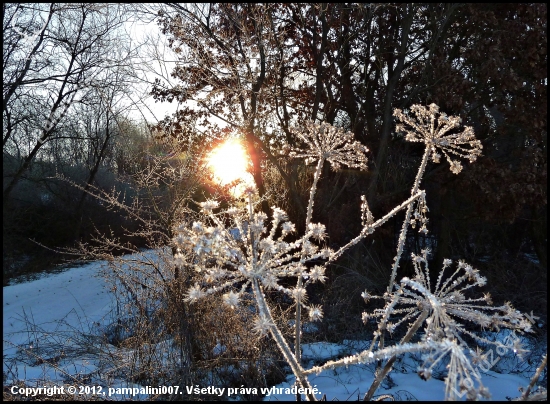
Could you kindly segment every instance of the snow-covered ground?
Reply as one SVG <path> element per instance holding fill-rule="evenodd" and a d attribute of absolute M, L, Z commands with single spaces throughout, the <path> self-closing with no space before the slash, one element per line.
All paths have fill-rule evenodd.
<path fill-rule="evenodd" d="M 445 385 L 442 379 L 437 379 L 438 375 L 427 381 L 422 380 L 417 373 L 418 366 L 422 363 L 417 357 L 408 354 L 398 360 L 394 366 L 394 370 L 377 391 L 374 398 L 383 395 L 390 394 L 398 401 L 421 400 L 444 400 Z M 324 394 L 328 400 L 351 401 L 362 400 L 364 396 L 374 379 L 374 365 L 356 365 L 345 368 L 338 368 L 334 370 L 326 370 L 317 375 L 310 376 L 309 381 L 321 392 L 316 396 L 321 399 Z M 483 384 L 488 388 L 492 395 L 492 399 L 500 401 L 520 396 L 518 388 L 527 386 L 529 380 L 521 375 L 496 373 L 490 370 L 482 375 Z M 310 344 L 304 347 L 304 360 L 315 362 L 337 356 L 348 355 L 368 348 L 368 342 L 361 342 L 345 341 L 344 344 L 320 343 Z M 290 388 L 294 385 L 295 379 L 291 374 L 286 383 L 276 386 L 280 394 L 270 397 L 265 400 L 295 400 L 295 394 L 285 394 L 280 390 Z"/>
<path fill-rule="evenodd" d="M 3 356 L 4 385 L 12 383 L 14 379 L 26 381 L 29 386 L 36 387 L 48 380 L 57 383 L 76 384 L 74 380 L 85 380 L 91 383 L 100 383 L 93 376 L 100 366 L 90 349 L 94 344 L 94 338 L 99 338 L 98 332 L 103 332 L 113 321 L 114 296 L 101 273 L 105 266 L 105 262 L 96 262 L 73 268 L 60 273 L 45 275 L 34 281 L 3 287 Z M 444 396 L 444 383 L 436 374 L 428 381 L 421 380 L 416 373 L 420 359 L 407 355 L 396 362 L 394 370 L 375 395 L 391 394 L 397 400 L 442 400 Z M 361 399 L 372 382 L 374 369 L 372 365 L 357 365 L 322 372 L 318 375 L 310 376 L 311 385 L 317 388 L 319 399 L 325 394 L 328 400 L 353 400 Z M 528 364 L 515 357 L 495 355 L 491 369 L 482 373 L 483 384 L 490 389 L 493 400 L 503 400 L 520 396 L 519 388 L 527 386 L 533 370 L 539 363 Z M 346 341 L 340 345 L 321 342 L 304 346 L 303 359 L 310 364 L 320 364 L 323 360 L 351 354 L 367 347 L 368 342 Z M 288 391 L 294 384 L 294 377 L 289 375 L 286 382 L 273 387 L 265 400 L 294 400 L 295 396 Z M 126 394 L 112 394 L 110 399 L 147 399 L 147 394 L 130 395 Z M 141 387 L 121 380 L 112 380 L 109 387 Z"/>
<path fill-rule="evenodd" d="M 92 375 L 98 370 L 97 354 L 89 349 L 95 345 L 94 338 L 99 337 L 99 330 L 104 330 L 113 321 L 112 314 L 115 301 L 109 285 L 102 276 L 102 272 L 106 267 L 106 262 L 94 262 L 55 274 L 45 274 L 37 280 L 3 287 L 3 369 L 7 384 L 20 380 L 25 380 L 28 386 L 41 387 L 44 381 L 77 385 L 79 380 L 93 381 Z M 116 387 L 136 387 L 136 385 L 115 380 L 112 385 Z M 121 394 L 110 397 L 123 399 L 130 396 Z M 79 359 L 64 360 L 68 357 Z M 135 397 L 146 397 L 141 394 Z"/>

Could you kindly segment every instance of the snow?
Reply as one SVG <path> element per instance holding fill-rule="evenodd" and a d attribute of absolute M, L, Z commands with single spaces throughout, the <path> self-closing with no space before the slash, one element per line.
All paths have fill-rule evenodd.
<path fill-rule="evenodd" d="M 519 358 L 511 349 L 507 350 L 489 345 L 482 346 L 483 353 L 487 354 L 487 361 L 478 365 L 476 369 L 481 374 L 482 384 L 490 390 L 493 400 L 503 401 L 520 396 L 520 388 L 525 388 L 533 374 L 534 366 L 538 366 L 540 359 L 547 349 L 541 344 L 535 346 L 533 338 L 522 335 L 517 335 L 506 329 L 502 329 L 497 333 L 486 333 L 482 336 L 491 341 L 498 341 L 508 346 L 511 340 L 519 339 L 524 347 L 529 348 L 533 351 Z M 397 400 L 444 400 L 444 379 L 446 372 L 444 363 L 434 370 L 433 377 L 427 381 L 421 380 L 416 371 L 423 362 L 421 354 L 406 354 L 396 360 L 393 371 L 376 392 L 374 398 L 390 393 Z M 325 394 L 329 400 L 361 400 L 374 380 L 375 364 L 369 365 L 356 365 L 324 371 L 309 378 L 311 385 L 316 386 L 320 392 L 317 396 L 321 399 Z M 370 341 L 345 341 L 340 344 L 321 342 L 303 346 L 303 356 L 306 368 L 323 363 L 329 358 L 339 358 L 363 351 L 370 347 Z M 281 394 L 274 397 L 266 397 L 266 400 L 295 400 L 295 394 Z M 288 388 L 294 385 L 295 379 L 291 374 L 285 383 L 279 384 L 276 388 Z"/>
<path fill-rule="evenodd" d="M 55 328 L 55 322 L 66 316 L 87 318 L 92 321 L 98 321 L 109 311 L 112 303 L 112 296 L 107 289 L 107 285 L 99 273 L 103 263 L 92 263 L 80 267 L 74 268 L 58 274 L 46 274 L 38 280 L 4 287 L 3 292 L 3 317 L 4 335 L 21 332 L 24 325 L 20 320 L 24 319 L 25 314 L 41 324 L 49 324 Z M 66 321 L 74 322 L 72 318 Z"/>
<path fill-rule="evenodd" d="M 46 274 L 33 281 L 3 287 L 3 370 L 10 381 L 10 376 L 25 380 L 29 386 L 43 386 L 42 381 L 73 382 L 80 380 L 91 380 L 91 376 L 98 368 L 96 357 L 86 352 L 89 347 L 88 341 L 76 338 L 77 334 L 93 335 L 111 323 L 111 315 L 115 302 L 109 286 L 101 272 L 106 268 L 106 262 L 101 261 L 74 268 L 55 274 Z M 82 351 L 77 360 L 67 361 L 62 360 L 65 351 Z M 113 379 L 112 387 L 141 387 L 135 384 Z M 50 366 L 39 358 L 50 359 L 57 365 Z M 112 395 L 114 399 L 125 399 L 127 395 Z M 10 358 L 24 359 L 16 364 Z M 146 398 L 148 395 L 137 395 L 132 398 Z"/>
<path fill-rule="evenodd" d="M 445 385 L 443 380 L 439 380 L 434 377 L 427 381 L 421 380 L 416 371 L 421 362 L 418 357 L 407 354 L 395 363 L 394 370 L 382 384 L 375 394 L 374 398 L 387 394 L 391 394 L 398 400 L 440 401 L 444 400 Z M 315 387 L 321 392 L 315 396 L 320 400 L 325 394 L 328 400 L 351 401 L 362 400 L 364 396 L 374 379 L 375 365 L 355 365 L 322 372 L 318 375 L 313 375 L 309 377 L 312 387 Z M 482 381 L 492 394 L 492 400 L 505 401 L 508 397 L 517 398 L 520 394 L 518 388 L 527 386 L 529 379 L 515 374 L 501 374 L 490 370 L 482 374 Z M 304 346 L 304 361 L 315 362 L 343 354 L 349 355 L 349 340 L 342 344 L 324 343 L 309 344 Z M 276 401 L 295 400 L 295 394 L 278 394 L 265 398 L 266 401 Z M 276 386 L 277 389 L 289 389 L 295 384 L 295 377 L 290 374 L 285 382 Z M 355 341 L 357 346 L 364 345 L 358 351 L 368 346 L 368 342 Z"/>
<path fill-rule="evenodd" d="M 4 335 L 3 352 L 4 356 L 3 369 L 9 383 L 16 379 L 25 380 L 29 386 L 48 380 L 58 383 L 73 381 L 77 378 L 97 383 L 99 379 L 93 378 L 100 367 L 96 357 L 86 351 L 86 341 L 81 340 L 86 336 L 92 339 L 107 329 L 114 321 L 112 315 L 115 301 L 109 285 L 102 274 L 107 262 L 93 262 L 61 273 L 45 275 L 33 281 L 3 287 L 3 329 Z M 434 372 L 434 377 L 427 381 L 420 379 L 416 372 L 421 359 L 412 355 L 407 355 L 397 360 L 393 371 L 376 392 L 376 396 L 391 394 L 398 400 L 444 400 L 444 383 L 441 376 Z M 325 395 L 328 400 L 361 400 L 373 380 L 375 365 L 356 365 L 327 371 L 310 376 L 311 385 L 319 389 L 318 399 Z M 529 382 L 528 376 L 515 371 L 522 368 L 520 360 L 505 358 L 487 372 L 481 372 L 484 385 L 489 388 L 493 400 L 502 400 L 519 396 L 518 388 L 527 386 Z M 368 341 L 345 341 L 340 344 L 324 342 L 303 345 L 303 358 L 306 367 L 323 363 L 327 359 L 341 357 L 368 348 Z M 293 387 L 295 379 L 291 374 L 265 400 L 278 401 L 295 399 L 294 394 L 284 394 L 284 389 Z M 123 380 L 114 379 L 108 387 L 141 387 Z M 133 396 L 113 394 L 110 399 L 147 399 L 147 393 Z M 77 353 L 77 360 L 66 360 L 63 351 Z M 48 358 L 57 365 L 51 367 L 36 358 Z M 221 352 L 225 347 L 215 346 L 213 351 Z M 13 358 L 20 358 L 16 363 Z"/>

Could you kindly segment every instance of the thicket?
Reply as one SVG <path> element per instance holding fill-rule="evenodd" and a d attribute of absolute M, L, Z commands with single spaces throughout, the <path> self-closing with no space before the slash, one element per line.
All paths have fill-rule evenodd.
<path fill-rule="evenodd" d="M 134 154 L 130 157 L 120 148 L 120 144 L 110 146 L 111 158 L 99 159 L 98 166 L 94 169 L 95 161 L 83 162 L 76 158 L 72 160 L 70 156 L 63 156 L 51 161 L 36 160 L 27 174 L 20 179 L 18 185 L 4 202 L 3 209 L 3 262 L 4 286 L 12 280 L 32 277 L 43 271 L 62 269 L 69 262 L 73 263 L 80 258 L 67 251 L 81 243 L 90 243 L 102 233 L 144 247 L 143 241 L 129 235 L 136 227 L 135 223 L 126 219 L 106 204 L 89 196 L 88 192 L 92 187 L 97 190 L 114 192 L 120 202 L 131 204 L 136 195 L 129 179 L 131 174 L 147 163 L 148 153 L 158 153 L 153 149 L 146 151 L 147 139 L 139 135 L 139 126 L 135 124 L 131 149 Z M 6 155 L 3 161 L 3 169 L 8 177 L 22 162 L 12 156 Z M 119 132 L 118 142 L 122 142 L 125 136 Z"/>

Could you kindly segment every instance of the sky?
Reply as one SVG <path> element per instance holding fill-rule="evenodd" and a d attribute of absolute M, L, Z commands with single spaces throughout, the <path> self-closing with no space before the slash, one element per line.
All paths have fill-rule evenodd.
<path fill-rule="evenodd" d="M 176 84 L 170 75 L 172 71 L 176 66 L 176 55 L 171 50 L 168 45 L 166 36 L 162 34 L 157 23 L 153 22 L 146 22 L 134 21 L 125 23 L 125 30 L 132 40 L 134 45 L 139 47 L 139 55 L 142 60 L 136 60 L 136 70 L 142 80 L 142 83 L 136 83 L 136 93 L 131 97 L 133 102 L 137 103 L 137 108 L 132 111 L 131 116 L 135 119 L 145 119 L 149 122 L 154 123 L 174 113 L 177 109 L 177 103 L 157 102 L 148 94 L 152 88 L 152 84 L 157 78 L 168 85 L 175 86 Z"/>

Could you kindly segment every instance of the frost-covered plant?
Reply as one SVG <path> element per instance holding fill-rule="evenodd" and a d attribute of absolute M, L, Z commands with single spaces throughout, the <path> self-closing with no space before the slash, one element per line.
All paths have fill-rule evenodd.
<path fill-rule="evenodd" d="M 405 140 L 413 142 L 421 142 L 425 144 L 425 151 L 411 191 L 412 196 L 418 191 L 430 155 L 434 163 L 440 163 L 440 156 L 436 150 L 441 150 L 447 158 L 451 165 L 450 170 L 457 175 L 462 169 L 461 163 L 450 158 L 448 153 L 461 157 L 468 158 L 470 162 L 474 162 L 481 154 L 482 146 L 480 141 L 475 139 L 473 128 L 467 125 L 461 132 L 456 129 L 460 128 L 461 121 L 460 117 L 450 116 L 439 112 L 439 107 L 433 103 L 427 108 L 420 105 L 412 105 L 410 109 L 415 115 L 416 119 L 404 113 L 399 109 L 395 109 L 394 115 L 399 121 L 395 128 L 398 133 L 405 132 Z M 397 253 L 394 259 L 388 290 L 390 293 L 394 285 L 396 275 L 406 238 L 407 230 L 411 223 L 414 228 L 415 220 L 411 221 L 411 215 L 413 211 L 413 204 L 411 203 L 408 208 L 398 241 Z M 425 219 L 420 231 L 427 232 Z M 427 209 L 425 205 L 419 209 L 423 214 Z"/>
<path fill-rule="evenodd" d="M 461 132 L 456 133 L 452 130 L 459 128 L 461 124 L 461 120 L 459 117 L 451 116 L 439 112 L 439 107 L 432 103 L 428 108 L 418 105 L 414 105 L 409 109 L 415 114 L 416 119 L 412 118 L 405 114 L 399 109 L 395 110 L 394 115 L 402 122 L 396 126 L 396 132 L 405 132 L 405 140 L 412 142 L 421 142 L 425 143 L 434 163 L 439 163 L 441 156 L 438 152 L 438 148 L 444 154 L 450 164 L 450 170 L 455 174 L 462 172 L 462 164 L 457 160 L 453 160 L 449 155 L 449 153 L 459 157 L 466 158 L 473 163 L 481 154 L 482 146 L 480 141 L 475 138 L 475 135 L 472 127 L 468 126 Z"/>
<path fill-rule="evenodd" d="M 212 293 L 226 291 L 223 298 L 224 302 L 232 306 L 237 305 L 242 295 L 251 287 L 255 296 L 259 311 L 254 327 L 261 334 L 270 332 L 303 387 L 310 387 L 300 363 L 300 347 L 301 307 L 307 308 L 311 320 L 320 320 L 323 316 L 322 308 L 318 306 L 308 306 L 306 288 L 309 283 L 325 280 L 325 267 L 317 265 L 309 269 L 304 265 L 311 261 L 329 258 L 334 255 L 333 251 L 318 245 L 325 237 L 325 225 L 311 222 L 315 191 L 325 160 L 329 161 L 336 170 L 342 164 L 366 169 L 366 148 L 353 140 L 353 135 L 328 125 L 307 124 L 306 130 L 300 132 L 300 138 L 311 147 L 305 150 L 293 149 L 293 155 L 307 158 L 317 162 L 307 210 L 305 234 L 287 242 L 288 235 L 295 232 L 295 225 L 291 223 L 283 210 L 273 206 L 272 220 L 267 224 L 268 218 L 263 212 L 255 213 L 253 201 L 255 190 L 249 187 L 245 192 L 248 200 L 247 212 L 233 207 L 224 212 L 214 213 L 218 205 L 216 201 L 201 202 L 201 208 L 209 223 L 195 222 L 190 230 L 184 226 L 179 227 L 174 242 L 179 250 L 190 249 L 196 254 L 195 270 L 203 274 L 206 287 L 196 284 L 187 292 L 186 301 L 193 302 Z M 294 354 L 273 319 L 263 293 L 263 288 L 278 290 L 290 296 L 296 303 L 296 335 Z M 279 280 L 286 277 L 298 278 L 296 287 L 288 289 L 279 284 Z M 183 255 L 176 253 L 175 260 L 181 260 Z M 237 290 L 230 289 L 237 284 Z M 308 398 L 315 399 L 311 393 Z"/>
<path fill-rule="evenodd" d="M 412 279 L 402 278 L 400 285 L 391 294 L 387 293 L 383 297 L 369 295 L 366 290 L 361 296 L 367 301 L 374 298 L 386 299 L 386 306 L 371 313 L 363 312 L 363 321 L 366 322 L 370 319 L 380 319 L 374 341 L 386 330 L 393 334 L 401 324 L 409 324 L 406 335 L 412 335 L 424 324 L 426 329 L 422 338 L 426 341 L 455 341 L 454 345 L 449 345 L 442 351 L 426 357 L 426 362 L 419 370 L 420 376 L 426 380 L 430 378 L 434 366 L 449 353 L 452 358 L 446 381 L 447 398 L 455 399 L 453 385 L 467 390 L 468 397 L 487 397 L 488 393 L 482 384 L 480 378 L 475 375 L 478 387 L 465 381 L 473 365 L 464 357 L 470 349 L 462 335 L 467 335 L 479 343 L 493 345 L 498 349 L 507 349 L 501 341 L 491 341 L 478 335 L 468 328 L 472 325 L 477 325 L 483 330 L 488 329 L 497 330 L 507 328 L 527 332 L 531 331 L 531 323 L 509 303 L 496 307 L 492 306 L 492 301 L 488 292 L 479 297 L 471 296 L 473 287 L 484 287 L 487 281 L 475 268 L 463 261 L 458 261 L 455 271 L 449 270 L 453 262 L 449 259 L 445 259 L 434 287 L 431 286 L 428 264 L 429 250 L 422 250 L 421 255 L 412 254 L 412 260 L 416 275 Z M 514 346 L 514 351 L 522 351 L 521 346 Z M 472 351 L 474 359 L 481 355 Z"/>
<path fill-rule="evenodd" d="M 386 329 L 392 334 L 399 325 L 415 320 L 427 309 L 428 315 L 425 320 L 426 326 L 426 337 L 439 340 L 445 338 L 458 339 L 462 344 L 467 345 L 465 341 L 461 338 L 461 334 L 466 334 L 481 343 L 500 344 L 480 337 L 466 328 L 465 324 L 474 323 L 485 329 L 497 330 L 501 328 L 519 329 L 527 332 L 531 331 L 531 323 L 509 303 L 496 307 L 492 306 L 491 294 L 486 293 L 479 297 L 468 297 L 468 291 L 473 288 L 485 286 L 487 281 L 476 269 L 463 261 L 458 261 L 456 270 L 446 277 L 448 270 L 452 264 L 452 260 L 445 259 L 434 288 L 430 284 L 430 279 L 428 265 L 428 256 L 429 250 L 422 250 L 422 255 L 411 254 L 416 275 L 411 279 L 406 277 L 401 280 L 400 287 L 395 289 L 392 294 L 386 294 L 382 297 L 371 296 L 365 291 L 362 295 L 366 302 L 371 298 L 383 298 L 388 302 L 385 308 L 376 310 L 372 313 L 363 313 L 363 321 L 367 322 L 370 318 L 377 318 L 386 317 Z M 390 322 L 390 318 L 396 318 L 394 323 Z"/>
<path fill-rule="evenodd" d="M 175 257 L 177 262 L 183 259 L 183 251 L 193 251 L 195 258 L 192 265 L 203 280 L 188 289 L 185 300 L 191 303 L 214 293 L 223 293 L 223 301 L 232 308 L 238 306 L 245 293 L 253 293 L 257 308 L 254 329 L 260 334 L 268 333 L 273 337 L 309 400 L 315 400 L 307 375 L 329 368 L 357 363 L 366 363 L 389 358 L 384 368 L 379 371 L 365 398 L 370 399 L 383 379 L 390 371 L 397 355 L 406 352 L 429 352 L 422 370 L 425 378 L 432 367 L 444 357 L 450 354 L 450 364 L 446 390 L 448 398 L 464 384 L 473 367 L 463 333 L 480 342 L 489 342 L 468 329 L 465 324 L 474 323 L 484 328 L 505 327 L 529 332 L 528 321 L 508 304 L 492 308 L 489 296 L 470 297 L 473 286 L 483 286 L 486 281 L 475 269 L 460 260 L 451 276 L 445 276 L 452 263 L 446 259 L 434 288 L 431 287 L 427 265 L 427 250 L 420 256 L 413 256 L 415 278 L 403 278 L 399 284 L 394 284 L 408 229 L 418 226 L 421 232 L 426 233 L 428 220 L 425 192 L 419 189 L 430 155 L 434 163 L 440 162 L 439 150 L 448 158 L 453 173 L 460 173 L 461 163 L 451 159 L 449 154 L 466 158 L 472 162 L 481 154 L 481 143 L 476 140 L 471 126 L 459 131 L 460 119 L 440 113 L 434 103 L 427 108 L 417 105 L 411 106 L 412 117 L 397 109 L 394 114 L 400 122 L 396 130 L 406 133 L 406 140 L 425 143 L 425 151 L 411 191 L 411 196 L 382 217 L 376 220 L 369 208 L 365 196 L 361 198 L 361 231 L 355 238 L 335 251 L 322 245 L 327 233 L 323 224 L 312 222 L 315 193 L 325 160 L 338 170 L 342 165 L 365 169 L 367 148 L 353 139 L 353 134 L 326 124 L 309 123 L 302 129 L 294 130 L 295 136 L 306 146 L 300 149 L 287 146 L 292 157 L 306 159 L 307 163 L 316 163 L 309 199 L 303 236 L 296 234 L 296 227 L 281 209 L 273 206 L 271 218 L 255 209 L 255 189 L 246 189 L 247 208 L 218 209 L 218 202 L 210 200 L 200 204 L 204 220 L 196 221 L 190 228 L 180 225 L 173 240 L 178 251 Z M 323 316 L 322 307 L 308 304 L 307 284 L 325 281 L 325 267 L 400 211 L 406 209 L 387 291 L 383 297 L 387 303 L 384 308 L 362 316 L 366 320 L 373 317 L 379 324 L 369 349 L 347 358 L 305 370 L 300 361 L 301 310 L 307 308 L 311 320 L 320 320 Z M 264 294 L 265 289 L 277 290 L 291 297 L 296 305 L 295 348 L 291 349 L 272 315 Z M 407 333 L 396 346 L 384 347 L 385 331 L 393 332 L 400 324 L 407 324 Z M 281 285 L 279 280 L 289 277 L 297 278 L 296 286 L 288 288 Z M 419 343 L 410 343 L 411 339 L 423 326 L 427 331 Z M 479 387 L 467 393 L 485 396 L 486 391 L 479 382 Z M 362 298 L 369 299 L 366 291 Z"/>
<path fill-rule="evenodd" d="M 208 201 L 201 204 L 203 212 L 207 217 L 209 223 L 195 222 L 190 229 L 183 227 L 179 229 L 174 241 L 179 251 L 190 249 L 194 252 L 196 257 L 194 267 L 197 272 L 203 275 L 203 285 L 197 284 L 190 288 L 186 295 L 186 301 L 193 302 L 213 293 L 224 292 L 223 301 L 231 307 L 237 306 L 242 297 L 251 287 L 258 307 L 258 315 L 253 326 L 260 334 L 271 333 L 296 376 L 300 377 L 302 370 L 300 365 L 275 322 L 265 299 L 263 289 L 275 289 L 287 294 L 298 304 L 308 307 L 305 287 L 308 282 L 325 281 L 324 268 L 316 266 L 309 270 L 304 266 L 307 262 L 327 257 L 332 253 L 329 249 L 321 248 L 315 244 L 315 240 L 322 240 L 324 236 L 324 225 L 312 225 L 303 237 L 295 241 L 286 241 L 287 237 L 295 231 L 295 225 L 287 220 L 286 212 L 273 207 L 273 217 L 268 225 L 266 216 L 263 212 L 255 213 L 253 207 L 253 189 L 248 189 L 248 212 L 233 208 L 217 213 L 213 212 L 217 205 L 214 201 Z M 279 284 L 279 280 L 286 277 L 300 277 L 306 280 L 306 284 L 299 284 L 294 288 L 288 289 Z M 322 311 L 316 306 L 309 307 L 312 319 L 322 318 Z M 306 377 L 301 379 L 302 385 L 309 387 Z M 176 259 L 180 259 L 180 255 L 176 254 Z"/>
<path fill-rule="evenodd" d="M 180 227 L 174 241 L 179 250 L 191 249 L 195 254 L 194 270 L 204 275 L 205 287 L 196 284 L 186 294 L 186 301 L 193 302 L 212 293 L 227 291 L 223 296 L 224 302 L 232 307 L 238 306 L 242 296 L 253 283 L 257 282 L 263 288 L 281 291 L 310 309 L 314 313 L 318 313 L 306 304 L 305 284 L 325 281 L 324 268 L 319 266 L 309 269 L 304 265 L 310 261 L 328 257 L 331 253 L 331 249 L 318 247 L 315 242 L 323 239 L 325 235 L 324 225 L 312 224 L 304 237 L 295 241 L 287 241 L 290 234 L 295 232 L 295 225 L 289 221 L 285 212 L 274 206 L 272 219 L 268 223 L 267 216 L 262 212 L 256 214 L 253 210 L 252 196 L 249 196 L 249 212 L 233 208 L 215 213 L 216 201 L 207 201 L 201 204 L 203 213 L 207 216 L 208 222 L 194 222 L 191 228 Z M 299 272 L 306 281 L 302 288 L 286 288 L 278 284 L 281 278 L 298 276 Z M 235 285 L 239 285 L 237 290 L 231 289 Z M 267 331 L 267 327 L 260 327 L 262 331 Z M 180 259 L 180 255 L 176 254 L 176 259 Z"/>
<path fill-rule="evenodd" d="M 307 209 L 305 228 L 310 230 L 314 203 L 314 198 L 321 172 L 326 159 L 334 170 L 339 170 L 342 165 L 363 170 L 367 170 L 367 158 L 365 154 L 369 150 L 359 142 L 355 141 L 353 133 L 342 130 L 326 123 L 317 124 L 309 121 L 302 130 L 293 129 L 293 133 L 305 144 L 306 148 L 293 148 L 290 153 L 293 158 L 306 158 L 306 163 L 317 163 Z M 302 302 L 296 301 L 295 331 L 295 354 L 300 363 L 301 351 L 301 310 Z M 303 289 L 302 276 L 298 276 L 297 289 Z M 314 313 L 318 314 L 321 308 L 317 308 Z"/>

